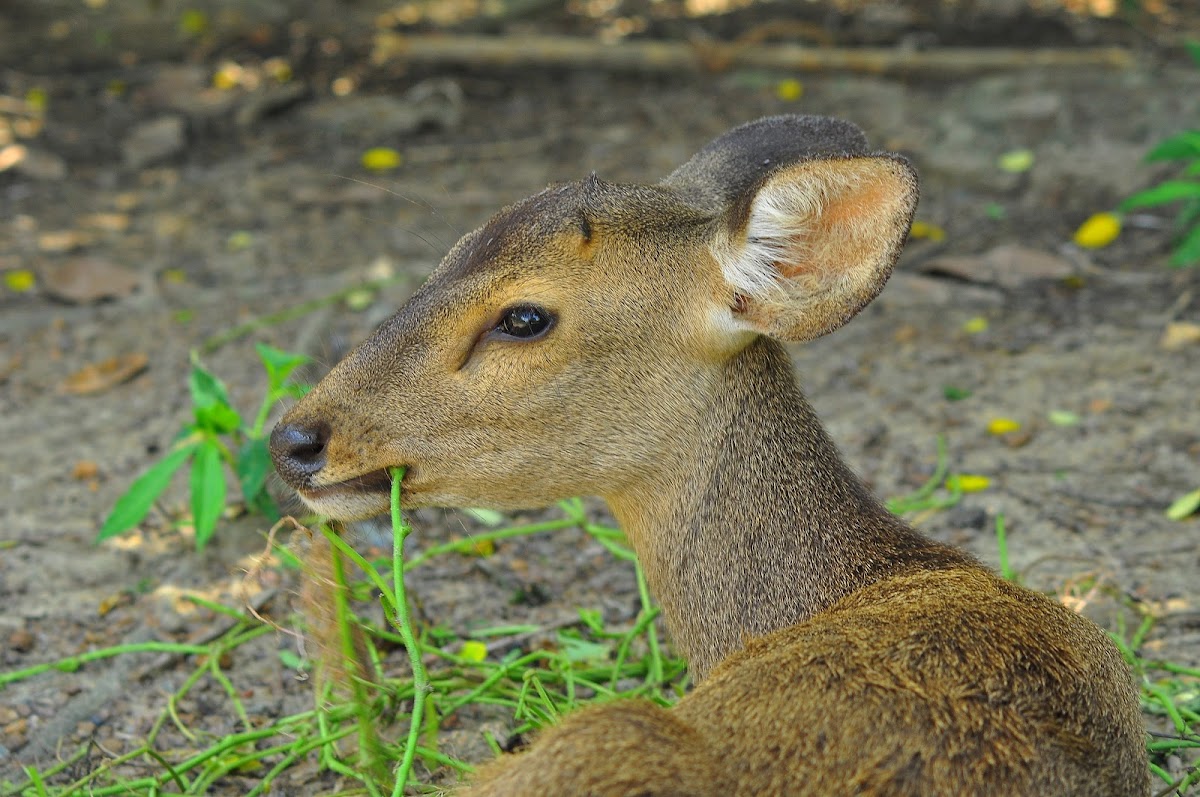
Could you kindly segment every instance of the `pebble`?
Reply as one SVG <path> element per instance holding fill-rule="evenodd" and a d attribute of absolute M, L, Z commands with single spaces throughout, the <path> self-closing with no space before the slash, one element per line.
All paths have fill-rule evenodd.
<path fill-rule="evenodd" d="M 25 735 L 28 731 L 28 719 L 22 718 L 3 726 L 3 736 L 7 739 L 9 746 L 18 746 L 23 743 Z"/>
<path fill-rule="evenodd" d="M 184 118 L 176 115 L 165 115 L 134 127 L 122 144 L 122 152 L 126 165 L 133 169 L 139 169 L 168 160 L 183 150 L 186 144 Z"/>
<path fill-rule="evenodd" d="M 21 176 L 40 181 L 60 181 L 66 178 L 68 173 L 66 161 L 54 153 L 22 144 L 11 144 L 0 149 L 0 172 L 10 169 Z"/>
<path fill-rule="evenodd" d="M 9 649 L 22 653 L 26 653 L 30 651 L 34 648 L 36 640 L 33 634 L 25 629 L 16 629 L 8 636 L 7 645 Z"/>
<path fill-rule="evenodd" d="M 423 128 L 447 130 L 457 127 L 461 119 L 463 104 L 463 92 L 456 82 L 446 79 L 432 79 L 418 84 L 400 97 L 384 95 L 372 96 L 351 96 L 320 101 L 305 109 L 306 122 L 340 135 L 353 135 L 359 138 L 384 141 L 393 136 L 412 133 Z"/>

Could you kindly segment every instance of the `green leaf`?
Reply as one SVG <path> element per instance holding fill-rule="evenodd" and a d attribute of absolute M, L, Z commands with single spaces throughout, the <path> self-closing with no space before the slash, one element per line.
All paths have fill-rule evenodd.
<path fill-rule="evenodd" d="M 1146 155 L 1146 161 L 1151 162 L 1187 159 L 1200 157 L 1200 131 L 1184 131 L 1161 141 Z"/>
<path fill-rule="evenodd" d="M 1199 68 L 1200 66 L 1200 41 L 1185 41 L 1185 47 L 1192 59 Z"/>
<path fill-rule="evenodd" d="M 271 462 L 267 440 L 263 438 L 248 439 L 237 452 L 235 467 L 244 499 L 248 505 L 257 505 L 258 499 L 265 491 L 266 480 L 271 468 Z"/>
<path fill-rule="evenodd" d="M 1178 498 L 1169 506 L 1165 513 L 1170 520 L 1181 521 L 1200 510 L 1200 488 Z"/>
<path fill-rule="evenodd" d="M 193 518 L 197 550 L 203 550 L 215 530 L 216 523 L 224 509 L 226 488 L 222 468 L 221 452 L 216 441 L 205 441 L 200 446 L 193 461 L 190 480 Z"/>
<path fill-rule="evenodd" d="M 268 376 L 269 386 L 269 392 L 275 392 L 281 388 L 295 369 L 312 361 L 308 356 L 281 350 L 260 342 L 256 344 L 256 349 Z"/>
<path fill-rule="evenodd" d="M 195 407 L 207 407 L 218 403 L 231 408 L 232 404 L 225 387 L 220 380 L 201 366 L 194 358 L 192 371 L 189 376 L 189 387 Z"/>
<path fill-rule="evenodd" d="M 118 499 L 96 538 L 96 543 L 113 537 L 135 526 L 141 522 L 157 498 L 168 486 L 173 475 L 196 450 L 200 443 L 193 441 L 172 450 L 161 460 L 136 479 L 125 493 Z"/>
<path fill-rule="evenodd" d="M 199 430 L 216 434 L 226 434 L 235 430 L 241 426 L 241 418 L 237 411 L 227 404 L 216 403 L 205 406 L 196 406 L 194 411 L 196 422 L 196 426 Z"/>
<path fill-rule="evenodd" d="M 1030 170 L 1034 164 L 1035 160 L 1035 155 L 1033 151 L 1028 149 L 1018 149 L 1002 154 L 997 162 L 1000 169 L 1006 172 L 1015 174 L 1025 172 Z"/>
<path fill-rule="evenodd" d="M 473 518 L 484 525 L 495 527 L 500 525 L 504 522 L 505 518 L 502 514 L 494 510 L 482 508 L 467 508 L 464 511 Z"/>
<path fill-rule="evenodd" d="M 1169 180 L 1151 188 L 1137 193 L 1122 202 L 1120 206 L 1121 210 L 1162 205 L 1185 199 L 1200 198 L 1200 182 L 1180 180 Z"/>
<path fill-rule="evenodd" d="M 560 648 L 570 662 L 577 663 L 602 662 L 609 658 L 610 650 L 607 646 L 586 640 L 564 633 L 559 633 L 558 640 Z"/>
<path fill-rule="evenodd" d="M 578 613 L 581 621 L 591 630 L 596 633 L 604 633 L 603 615 L 599 610 L 593 609 L 579 608 Z"/>
<path fill-rule="evenodd" d="M 1183 267 L 1200 263 L 1200 224 L 1197 224 L 1188 232 L 1177 246 L 1170 260 L 1170 264 L 1177 267 Z"/>
<path fill-rule="evenodd" d="M 279 560 L 282 566 L 288 569 L 295 570 L 302 570 L 302 564 L 299 558 L 286 547 L 276 542 L 272 549 L 273 553 Z"/>
<path fill-rule="evenodd" d="M 949 401 L 957 401 L 967 399 L 972 395 L 972 391 L 965 388 L 961 388 L 951 385 L 945 385 L 943 388 L 943 397 Z"/>
<path fill-rule="evenodd" d="M 1075 426 L 1081 424 L 1081 419 L 1079 415 L 1073 412 L 1064 410 L 1051 410 L 1048 414 L 1049 421 L 1054 425 L 1062 427 Z"/>

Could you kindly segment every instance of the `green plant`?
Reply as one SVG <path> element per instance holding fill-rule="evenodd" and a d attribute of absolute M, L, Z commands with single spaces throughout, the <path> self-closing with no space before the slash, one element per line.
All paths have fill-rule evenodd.
<path fill-rule="evenodd" d="M 1200 264 L 1200 130 L 1186 130 L 1161 141 L 1145 158 L 1150 162 L 1179 161 L 1182 165 L 1182 173 L 1175 179 L 1169 179 L 1129 197 L 1118 207 L 1123 213 L 1133 209 L 1181 203 L 1175 222 L 1180 237 L 1170 260 L 1171 265 L 1182 267 Z M 1187 47 L 1193 60 L 1200 66 L 1200 42 L 1188 42 Z"/>
<path fill-rule="evenodd" d="M 224 384 L 201 364 L 194 353 L 188 382 L 193 402 L 193 421 L 184 427 L 165 456 L 135 480 L 115 504 L 96 539 L 101 541 L 125 532 L 140 523 L 158 498 L 169 485 L 175 473 L 190 462 L 190 496 L 197 549 L 203 549 L 211 537 L 226 504 L 225 465 L 229 467 L 237 478 L 247 508 L 277 520 L 279 512 L 266 490 L 266 481 L 271 465 L 264 428 L 271 408 L 283 397 L 301 397 L 308 387 L 288 381 L 295 369 L 309 361 L 307 356 L 287 352 L 259 343 L 256 348 L 268 377 L 268 389 L 252 422 L 248 424 L 233 405 Z"/>
<path fill-rule="evenodd" d="M 100 659 L 149 652 L 180 659 L 192 672 L 164 701 L 165 707 L 144 738 L 131 740 L 124 751 L 110 754 L 90 740 L 63 747 L 59 762 L 44 767 L 28 766 L 21 782 L 0 782 L 0 796 L 46 797 L 225 793 L 235 786 L 250 797 L 272 793 L 300 780 L 312 782 L 312 768 L 343 778 L 334 795 L 434 793 L 472 765 L 437 748 L 440 734 L 461 719 L 497 711 L 509 718 L 513 738 L 555 722 L 560 715 L 588 705 L 637 695 L 668 706 L 686 690 L 685 664 L 658 640 L 657 615 L 642 574 L 620 530 L 595 523 L 581 500 L 560 501 L 561 516 L 508 527 L 502 514 L 477 510 L 467 513 L 486 527 L 404 557 L 403 544 L 408 533 L 395 488 L 392 494 L 392 554 L 369 561 L 329 529 L 321 528 L 340 562 L 335 569 L 336 637 L 340 643 L 361 631 L 365 641 L 364 680 L 352 675 L 349 689 L 336 690 L 328 680 L 312 692 L 316 706 L 296 713 L 259 717 L 242 700 L 255 692 L 257 671 L 245 672 L 227 664 L 236 649 L 244 659 L 278 648 L 278 643 L 257 641 L 277 630 L 245 609 L 227 607 L 194 594 L 184 598 L 228 620 L 228 629 L 209 641 L 192 645 L 152 641 L 101 649 L 0 674 L 0 688 L 53 671 L 72 672 Z M 458 630 L 422 623 L 409 608 L 403 577 L 437 559 L 490 556 L 494 542 L 567 529 L 579 529 L 635 570 L 641 607 L 636 616 L 610 625 L 599 610 L 579 609 L 578 621 L 550 627 L 528 624 Z M 1135 630 L 1125 628 L 1126 613 L 1119 613 L 1113 635 L 1143 685 L 1143 709 L 1164 728 L 1148 739 L 1152 772 L 1176 794 L 1199 795 L 1200 770 L 1192 767 L 1179 774 L 1170 759 L 1200 752 L 1200 669 L 1144 657 L 1154 618 L 1142 605 L 1127 600 L 1128 609 L 1141 619 Z M 962 492 L 948 488 L 949 460 L 944 443 L 939 439 L 937 465 L 928 483 L 892 505 L 906 513 L 937 511 L 961 499 Z M 183 713 L 178 707 L 195 691 L 206 686 L 223 710 Z M 287 648 L 278 652 L 282 668 L 309 670 L 312 664 Z M 997 540 L 1005 573 L 1007 542 L 998 519 Z M 342 644 L 321 656 L 358 656 Z M 505 741 L 484 734 L 496 755 Z M 403 649 L 408 666 L 390 658 Z"/>

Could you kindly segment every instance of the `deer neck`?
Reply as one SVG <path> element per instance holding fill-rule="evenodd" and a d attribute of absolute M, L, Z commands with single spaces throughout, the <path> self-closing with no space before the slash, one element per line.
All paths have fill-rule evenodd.
<path fill-rule="evenodd" d="M 694 679 L 702 679 L 715 664 L 742 647 L 745 640 L 802 622 L 860 588 L 891 575 L 922 567 L 945 567 L 967 561 L 964 556 L 924 539 L 884 509 L 845 465 L 796 384 L 788 354 L 780 345 L 763 337 L 734 358 L 717 377 L 712 399 L 680 438 L 665 466 L 607 500 L 638 554 L 677 648 L 688 660 Z"/>

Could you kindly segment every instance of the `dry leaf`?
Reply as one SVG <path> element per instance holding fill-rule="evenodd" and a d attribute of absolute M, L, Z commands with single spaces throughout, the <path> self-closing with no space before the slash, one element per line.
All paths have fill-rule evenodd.
<path fill-rule="evenodd" d="M 93 234 L 78 230 L 62 230 L 46 232 L 38 235 L 37 244 L 39 251 L 49 253 L 66 253 L 90 244 L 96 239 Z"/>
<path fill-rule="evenodd" d="M 148 365 L 148 357 L 140 352 L 107 359 L 101 362 L 87 365 L 66 379 L 59 388 L 61 392 L 78 395 L 86 395 L 102 392 L 131 379 L 146 369 Z"/>
<path fill-rule="evenodd" d="M 932 258 L 921 266 L 920 270 L 926 273 L 946 275 L 971 282 L 993 284 L 1012 289 L 1034 280 L 1062 280 L 1074 275 L 1074 267 L 1069 261 L 1049 253 L 1014 244 L 1000 245 L 980 255 L 966 256 L 951 256 Z"/>
<path fill-rule="evenodd" d="M 77 219 L 77 224 L 81 227 L 108 232 L 124 232 L 129 228 L 131 221 L 130 217 L 127 213 L 106 212 L 87 214 Z"/>
<path fill-rule="evenodd" d="M 99 468 L 98 463 L 90 460 L 81 460 L 76 462 L 72 470 L 72 478 L 83 481 L 96 477 L 99 472 Z"/>
<path fill-rule="evenodd" d="M 1192 345 L 1200 343 L 1200 324 L 1185 322 L 1172 322 L 1167 325 L 1158 345 L 1164 350 L 1173 351 Z"/>
<path fill-rule="evenodd" d="M 91 303 L 106 298 L 123 298 L 133 292 L 139 281 L 138 275 L 133 271 L 100 258 L 92 257 L 79 257 L 60 263 L 48 264 L 41 269 L 45 290 L 52 296 L 63 301 L 79 304 Z"/>

